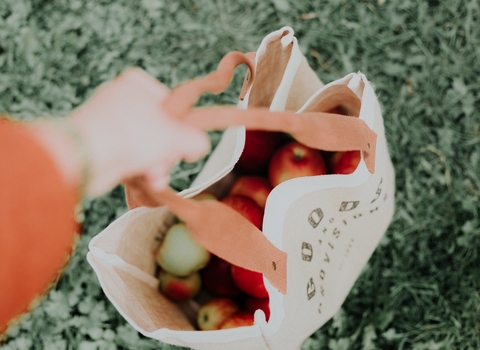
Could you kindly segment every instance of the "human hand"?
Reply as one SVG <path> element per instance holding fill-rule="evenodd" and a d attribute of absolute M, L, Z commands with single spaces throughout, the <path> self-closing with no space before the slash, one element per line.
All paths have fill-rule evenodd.
<path fill-rule="evenodd" d="M 112 82 L 99 87 L 90 100 L 69 116 L 68 120 L 79 133 L 84 141 L 90 158 L 90 180 L 86 188 L 87 195 L 99 195 L 126 178 L 143 175 L 149 185 L 155 190 L 160 190 L 168 186 L 168 170 L 179 160 L 196 161 L 209 151 L 209 142 L 205 133 L 176 120 L 161 110 L 162 101 L 169 96 L 169 89 L 140 69 L 134 68 L 123 73 Z"/>

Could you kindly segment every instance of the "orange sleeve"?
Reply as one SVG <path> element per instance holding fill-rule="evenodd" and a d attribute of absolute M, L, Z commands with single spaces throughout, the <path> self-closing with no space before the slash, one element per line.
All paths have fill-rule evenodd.
<path fill-rule="evenodd" d="M 58 276 L 60 270 L 64 267 L 71 252 L 78 227 L 74 219 L 74 211 L 78 198 L 78 189 L 66 183 L 51 157 L 38 141 L 29 135 L 26 128 L 14 122 L 0 119 L 0 334 L 5 330 L 9 322 L 21 314 L 27 311 L 32 301 L 43 294 L 47 288 Z"/>

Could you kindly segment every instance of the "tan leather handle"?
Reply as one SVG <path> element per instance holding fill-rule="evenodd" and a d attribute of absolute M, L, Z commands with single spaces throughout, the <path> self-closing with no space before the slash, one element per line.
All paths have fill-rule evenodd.
<path fill-rule="evenodd" d="M 174 89 L 163 105 L 164 109 L 171 115 L 187 123 L 203 130 L 210 129 L 222 129 L 234 125 L 244 125 L 250 129 L 281 131 L 292 134 L 297 140 L 313 148 L 333 151 L 360 150 L 364 151 L 366 164 L 370 172 L 374 173 L 376 143 L 377 135 L 368 127 L 364 121 L 357 118 L 327 113 L 314 113 L 272 112 L 260 108 L 241 110 L 229 107 L 203 108 L 192 111 L 192 107 L 200 95 L 206 92 L 219 93 L 228 87 L 236 66 L 246 63 L 249 68 L 251 78 L 245 81 L 243 90 L 247 91 L 254 80 L 254 65 L 252 57 L 235 52 L 229 54 L 221 61 L 218 70 L 201 79 L 192 80 Z M 277 248 L 252 224 L 232 209 L 220 202 L 208 201 L 197 202 L 183 198 L 168 190 L 154 194 L 142 177 L 125 181 L 127 196 L 131 198 L 129 204 L 153 206 L 168 205 L 170 210 L 185 221 L 195 239 L 208 250 L 233 264 L 255 271 L 263 273 L 272 284 L 283 293 L 286 293 L 287 279 L 287 254 Z"/>
<path fill-rule="evenodd" d="M 271 284 L 283 294 L 287 292 L 287 254 L 273 245 L 263 234 L 259 229 L 234 210 L 221 202 L 208 200 L 198 201 L 181 197 L 168 189 L 158 193 L 153 192 L 142 177 L 127 180 L 128 187 L 148 195 L 148 201 L 151 206 L 167 205 L 171 211 L 185 222 L 190 232 L 197 242 L 210 252 L 235 265 L 264 274 Z"/>
<path fill-rule="evenodd" d="M 259 129 L 289 133 L 300 142 L 310 147 L 328 151 L 344 151 L 359 150 L 364 151 L 366 165 L 370 173 L 375 172 L 376 133 L 368 127 L 364 121 L 357 118 L 334 114 L 317 112 L 313 113 L 271 112 L 267 109 L 257 108 L 250 108 L 246 110 L 224 107 L 202 108 L 192 111 L 192 107 L 200 95 L 205 92 L 218 93 L 223 91 L 229 86 L 235 67 L 241 64 L 246 64 L 249 69 L 242 91 L 242 96 L 254 82 L 255 72 L 254 61 L 255 55 L 251 53 L 245 54 L 238 52 L 231 52 L 222 59 L 217 70 L 203 78 L 191 80 L 174 89 L 163 105 L 167 112 L 175 117 L 204 130 L 213 129 L 223 129 L 235 125 L 243 125 L 250 129 Z"/>
<path fill-rule="evenodd" d="M 328 151 L 344 151 L 359 150 L 364 151 L 366 165 L 370 173 L 375 173 L 375 156 L 377 135 L 362 119 L 336 114 L 316 112 L 303 113 L 297 114 L 293 112 L 271 112 L 264 108 L 251 108 L 244 110 L 228 107 L 199 109 L 191 112 L 184 120 L 188 123 L 204 130 L 211 129 L 224 129 L 229 126 L 243 125 L 250 129 L 256 129 L 289 133 L 298 141 L 312 148 Z"/>
<path fill-rule="evenodd" d="M 247 78 L 244 83 L 244 88 L 248 89 L 253 83 L 255 76 L 255 64 L 251 54 L 245 54 L 235 51 L 225 55 L 218 65 L 217 70 L 200 79 L 193 79 L 175 88 L 163 104 L 163 109 L 172 116 L 182 119 L 188 114 L 200 96 L 205 93 L 211 93 L 218 94 L 224 91 L 229 86 L 233 76 L 234 70 L 238 65 L 246 64 L 250 70 L 247 74 Z"/>

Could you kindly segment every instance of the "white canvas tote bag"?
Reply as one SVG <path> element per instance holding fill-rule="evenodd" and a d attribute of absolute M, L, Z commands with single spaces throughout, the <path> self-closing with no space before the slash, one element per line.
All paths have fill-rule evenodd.
<path fill-rule="evenodd" d="M 190 189 L 176 195 L 169 191 L 154 194 L 140 182 L 133 181 L 127 185 L 131 192 L 131 207 L 135 207 L 114 222 L 91 241 L 87 258 L 94 269 L 106 295 L 128 322 L 144 335 L 168 343 L 198 349 L 295 349 L 337 312 L 388 226 L 394 211 L 394 171 L 388 152 L 381 110 L 371 85 L 362 73 L 353 73 L 326 85 L 322 84 L 308 66 L 289 27 L 266 36 L 253 60 L 245 58 L 199 81 L 190 82 L 172 92 L 167 109 L 188 123 L 203 128 L 227 129 L 219 145 Z M 254 326 L 214 331 L 196 331 L 194 319 L 198 306 L 195 302 L 173 303 L 159 293 L 154 253 L 176 214 L 182 217 L 199 243 L 213 253 L 234 264 L 263 273 L 270 300 L 270 317 L 267 323 L 263 311 L 257 309 Z M 280 184 L 271 191 L 266 204 L 262 232 L 221 203 L 197 202 L 186 199 L 208 188 L 221 193 L 231 180 L 224 181 L 233 174 L 244 145 L 244 129 L 241 125 L 255 129 L 289 132 L 299 141 L 312 147 L 329 151 L 361 150 L 361 160 L 356 170 L 349 175 L 324 175 L 296 178 Z M 191 103 L 178 112 L 178 102 L 210 89 L 211 85 L 232 72 L 234 66 L 241 62 L 249 64 L 252 76 L 247 77 L 239 108 L 212 108 L 190 111 Z M 264 83 L 262 74 L 276 55 L 285 56 L 284 70 L 275 83 Z M 325 113 L 332 110 L 342 110 L 344 115 Z M 272 91 L 262 95 L 261 86 Z"/>

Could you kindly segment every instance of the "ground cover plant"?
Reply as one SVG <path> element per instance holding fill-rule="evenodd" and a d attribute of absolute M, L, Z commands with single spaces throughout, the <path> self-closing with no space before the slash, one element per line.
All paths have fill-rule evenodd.
<path fill-rule="evenodd" d="M 177 1 L 149 0 L 0 0 L 0 113 L 27 120 L 42 115 L 64 116 L 88 98 L 97 85 L 110 80 L 127 67 L 140 66 L 170 87 L 213 70 L 221 57 L 230 50 L 255 51 L 264 35 L 285 25 L 293 26 L 303 52 L 322 80 L 328 82 L 354 71 L 362 71 L 372 81 L 383 109 L 387 138 L 396 173 L 396 210 L 392 224 L 340 310 L 332 320 L 305 341 L 302 349 L 472 349 L 480 349 L 480 217 L 480 82 L 480 2 L 476 0 L 439 1 L 435 0 L 328 0 L 318 1 L 296 0 L 181 0 Z M 34 310 L 9 332 L 9 337 L 0 347 L 5 350 L 22 349 L 171 349 L 175 348 L 143 337 L 127 324 L 103 294 L 95 275 L 85 258 L 89 240 L 126 210 L 122 187 L 118 187 L 101 197 L 83 201 L 83 232 L 74 255 L 62 278 Z M 181 164 L 172 170 L 172 185 L 180 189 L 186 187 L 202 166 L 200 162 L 194 165 Z M 201 104 L 235 103 L 242 73 L 239 69 L 234 86 L 219 97 L 202 97 Z M 218 133 L 211 133 L 212 140 L 218 140 Z"/>

